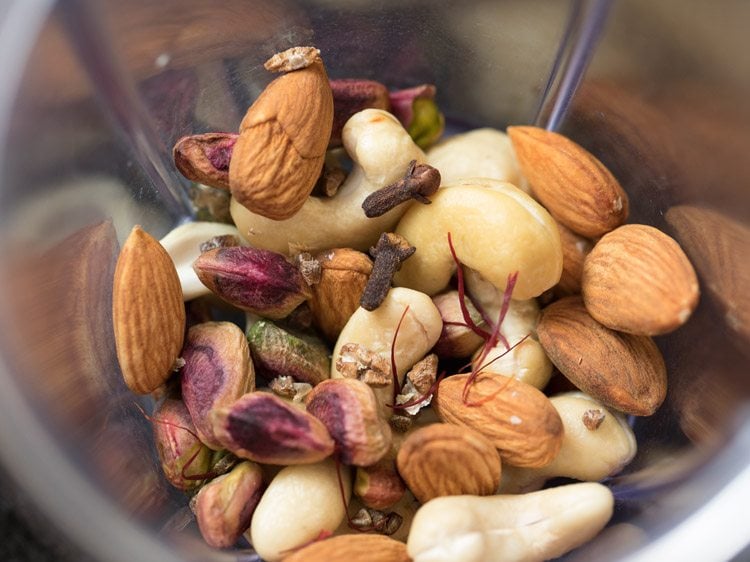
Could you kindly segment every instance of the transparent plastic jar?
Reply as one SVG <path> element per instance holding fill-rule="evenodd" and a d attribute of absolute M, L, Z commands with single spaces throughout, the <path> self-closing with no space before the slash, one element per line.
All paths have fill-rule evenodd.
<path fill-rule="evenodd" d="M 95 1 L 5 0 L 0 13 L 0 231 L 0 458 L 14 481 L 69 539 L 98 560 L 252 560 L 252 553 L 209 551 L 194 532 L 172 533 L 185 511 L 185 499 L 171 490 L 160 475 L 147 422 L 121 380 L 113 345 L 110 305 L 112 272 L 118 249 L 113 237 L 91 244 L 83 229 L 110 219 L 120 244 L 135 223 L 159 237 L 194 213 L 186 194 L 187 183 L 171 165 L 171 147 L 181 135 L 212 130 L 236 130 L 241 116 L 269 79 L 261 64 L 272 53 L 296 44 L 314 44 L 322 50 L 330 76 L 373 78 L 397 88 L 428 82 L 438 86 L 438 101 L 454 129 L 534 123 L 564 132 L 591 150 L 610 167 L 631 196 L 631 222 L 651 223 L 679 239 L 696 265 L 702 285 L 701 303 L 689 325 L 657 340 L 667 359 L 670 387 L 667 401 L 653 418 L 635 420 L 640 453 L 624 473 L 608 481 L 618 501 L 613 522 L 593 543 L 567 556 L 575 560 L 727 560 L 743 550 L 750 539 L 743 508 L 750 497 L 749 265 L 750 199 L 750 51 L 744 27 L 750 16 L 747 2 L 623 1 L 416 1 L 412 2 L 225 0 Z M 668 212 L 679 205 L 698 208 L 698 226 L 708 226 L 698 241 L 683 237 Z"/>

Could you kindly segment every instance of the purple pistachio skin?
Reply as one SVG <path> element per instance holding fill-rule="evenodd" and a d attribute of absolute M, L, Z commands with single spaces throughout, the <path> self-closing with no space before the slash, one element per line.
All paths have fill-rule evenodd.
<path fill-rule="evenodd" d="M 300 304 L 311 297 L 311 290 L 296 267 L 282 255 L 272 251 L 243 246 L 219 248 L 202 253 L 194 263 L 193 268 L 201 282 L 215 294 L 233 306 L 272 319 L 280 319 L 286 317 Z"/>
<path fill-rule="evenodd" d="M 252 516 L 265 488 L 260 465 L 250 462 L 242 462 L 233 468 L 231 472 L 213 480 L 202 488 L 196 496 L 194 510 L 199 529 L 207 544 L 215 548 L 228 548 L 234 546 L 242 534 L 249 528 Z"/>
<path fill-rule="evenodd" d="M 245 395 L 231 406 L 214 411 L 214 432 L 226 449 L 239 457 L 266 464 L 285 465 L 315 463 L 333 454 L 335 444 L 324 425 L 317 419 L 303 410 L 267 392 L 253 392 Z"/>
<path fill-rule="evenodd" d="M 246 338 L 243 331 L 235 324 L 228 322 L 205 322 L 191 327 L 188 332 L 182 355 L 185 363 L 181 371 L 181 381 L 182 397 L 195 425 L 199 437 L 210 448 L 216 450 L 222 449 L 221 443 L 214 435 L 211 411 L 216 408 L 230 405 L 243 395 L 255 389 L 255 375 Z"/>
<path fill-rule="evenodd" d="M 335 79 L 330 81 L 334 104 L 334 120 L 329 148 L 337 147 L 343 145 L 341 136 L 343 128 L 348 119 L 358 112 L 369 108 L 390 110 L 389 96 L 387 88 L 379 82 L 363 79 Z"/>
<path fill-rule="evenodd" d="M 436 94 L 436 86 L 428 84 L 424 84 L 410 88 L 391 91 L 389 97 L 391 108 L 391 112 L 397 117 L 404 127 L 408 129 L 413 120 L 413 108 L 414 100 L 419 99 L 434 99 Z"/>
<path fill-rule="evenodd" d="M 167 398 L 152 415 L 155 444 L 164 474 L 169 482 L 178 489 L 185 491 L 189 491 L 198 487 L 203 483 L 203 479 L 195 477 L 208 473 L 213 452 L 199 440 L 189 412 L 181 400 Z"/>
<path fill-rule="evenodd" d="M 173 157 L 176 166 L 183 176 L 190 180 L 206 185 L 226 190 L 229 190 L 229 165 L 238 134 L 218 132 L 208 133 L 183 137 L 176 143 L 173 149 Z"/>

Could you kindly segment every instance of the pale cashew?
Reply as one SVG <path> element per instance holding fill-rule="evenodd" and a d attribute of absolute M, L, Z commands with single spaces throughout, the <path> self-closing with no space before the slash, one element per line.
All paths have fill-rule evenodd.
<path fill-rule="evenodd" d="M 618 412 L 608 409 L 591 397 L 581 392 L 570 392 L 551 397 L 551 401 L 560 415 L 564 428 L 564 437 L 560 451 L 553 461 L 546 466 L 538 469 L 511 467 L 504 471 L 500 489 L 501 493 L 521 493 L 541 488 L 547 480 L 556 477 L 567 477 L 585 481 L 597 481 L 617 473 L 633 459 L 637 450 L 636 439 L 624 416 Z"/>
<path fill-rule="evenodd" d="M 415 562 L 533 562 L 555 558 L 592 539 L 608 522 L 613 512 L 614 499 L 609 489 L 598 483 L 579 483 L 548 489 L 526 495 L 474 496 L 450 496 L 433 499 L 421 507 L 414 518 L 407 543 L 408 553 Z"/>
<path fill-rule="evenodd" d="M 447 235 L 451 234 L 458 259 L 468 267 L 474 269 L 500 290 L 505 290 L 509 274 L 518 272 L 518 278 L 513 294 L 514 298 L 522 300 L 537 296 L 558 282 L 562 271 L 562 250 L 559 233 L 554 220 L 545 209 L 524 192 L 509 183 L 483 178 L 472 178 L 442 187 L 432 198 L 431 205 L 413 205 L 406 213 L 398 224 L 396 232 L 406 238 L 418 251 L 404 263 L 393 279 L 397 285 L 409 287 L 433 295 L 446 287 L 456 267 L 449 250 Z"/>
<path fill-rule="evenodd" d="M 381 305 L 373 311 L 368 311 L 360 307 L 352 315 L 339 336 L 332 355 L 331 378 L 343 378 L 336 366 L 343 345 L 349 343 L 359 344 L 371 352 L 381 355 L 390 364 L 392 344 L 395 330 L 404 312 L 408 308 L 396 337 L 395 358 L 400 385 L 407 371 L 433 347 L 440 335 L 442 328 L 442 319 L 437 308 L 428 295 L 406 288 L 392 288 Z M 385 386 L 373 388 L 385 417 L 390 417 L 393 411 L 385 405 L 393 403 L 393 384 L 389 383 Z"/>
<path fill-rule="evenodd" d="M 246 536 L 260 556 L 268 562 L 278 562 L 291 550 L 318 538 L 322 531 L 333 532 L 341 523 L 345 515 L 345 508 L 338 482 L 336 465 L 330 458 L 315 464 L 290 466 L 283 469 L 275 476 L 264 493 L 253 515 L 249 532 Z M 347 503 L 351 493 L 351 475 L 348 467 L 340 467 Z"/>
<path fill-rule="evenodd" d="M 490 350 L 482 358 L 482 347 L 474 356 L 474 362 L 476 366 L 484 365 L 483 371 L 514 377 L 541 390 L 547 385 L 552 373 L 553 366 L 537 339 L 535 331 L 539 316 L 539 307 L 535 299 L 521 300 L 513 299 L 501 326 L 501 332 L 511 347 L 528 335 L 528 337 L 509 351 L 502 342 Z M 475 271 L 464 267 L 464 273 L 467 291 L 478 305 L 493 322 L 497 321 L 502 306 L 503 294 L 495 287 Z"/>
<path fill-rule="evenodd" d="M 231 235 L 239 237 L 239 232 L 235 226 L 226 224 L 211 222 L 190 222 L 179 226 L 168 233 L 160 242 L 172 259 L 176 267 L 183 293 L 183 297 L 185 301 L 191 300 L 198 297 L 212 293 L 198 278 L 192 266 L 194 261 L 200 256 L 200 245 L 210 239 L 217 236 Z"/>
<path fill-rule="evenodd" d="M 462 179 L 476 177 L 484 177 L 509 182 L 528 193 L 528 188 L 519 166 L 509 137 L 501 131 L 489 128 L 483 128 L 452 136 L 427 151 L 427 163 L 441 171 L 442 184 L 450 184 Z"/>
<path fill-rule="evenodd" d="M 231 215 L 242 235 L 251 245 L 285 254 L 301 251 L 317 251 L 340 247 L 346 247 L 366 251 L 375 243 L 382 232 L 391 231 L 409 206 L 408 202 L 399 206 L 380 217 L 367 219 L 361 206 L 367 195 L 403 177 L 411 160 L 421 163 L 425 161 L 424 153 L 417 146 L 395 117 L 383 110 L 367 109 L 351 117 L 344 127 L 342 135 L 345 149 L 356 165 L 335 196 L 330 198 L 309 197 L 298 213 L 286 220 L 276 221 L 253 213 L 232 199 Z"/>

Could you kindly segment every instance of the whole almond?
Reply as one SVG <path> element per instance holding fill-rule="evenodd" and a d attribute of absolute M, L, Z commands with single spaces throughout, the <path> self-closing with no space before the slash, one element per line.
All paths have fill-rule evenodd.
<path fill-rule="evenodd" d="M 313 543 L 283 558 L 283 562 L 410 562 L 410 558 L 407 553 L 406 544 L 395 540 L 383 535 L 371 534 L 349 534 L 334 537 Z"/>
<path fill-rule="evenodd" d="M 494 374 L 480 373 L 471 385 L 466 404 L 463 399 L 463 392 L 469 374 L 449 376 L 441 382 L 433 402 L 439 418 L 443 421 L 470 428 L 487 437 L 498 450 L 503 461 L 516 466 L 541 467 L 552 461 L 562 445 L 563 429 L 561 418 L 547 397 L 539 390 L 514 378 Z"/>
<path fill-rule="evenodd" d="M 170 376 L 183 344 L 186 318 L 181 287 L 175 266 L 167 253 L 157 240 L 136 225 L 123 246 L 116 265 L 113 292 L 113 318 L 117 355 L 125 382 L 132 391 L 141 394 L 148 394 L 164 383 Z"/>
<path fill-rule="evenodd" d="M 347 321 L 359 306 L 359 302 L 372 270 L 372 259 L 362 252 L 347 248 L 338 248 L 319 253 L 315 257 L 321 266 L 321 276 L 319 282 L 311 286 L 312 296 L 308 301 L 315 323 L 329 342 L 335 342 Z"/>
<path fill-rule="evenodd" d="M 306 201 L 320 175 L 331 133 L 333 118 L 333 97 L 325 69 L 319 55 L 315 57 L 310 65 L 283 75 L 271 82 L 248 110 L 240 126 L 240 136 L 235 143 L 229 168 L 229 180 L 232 196 L 250 211 L 274 220 L 284 220 L 294 215 Z"/>
<path fill-rule="evenodd" d="M 587 309 L 592 317 L 611 329 L 639 335 L 660 335 L 674 330 L 686 322 L 698 303 L 699 287 L 696 274 L 690 262 L 676 241 L 656 228 L 633 224 L 620 227 L 599 240 L 585 261 L 582 282 L 582 294 Z"/>
<path fill-rule="evenodd" d="M 452 495 L 490 495 L 496 492 L 500 482 L 501 468 L 500 457 L 492 442 L 481 434 L 467 427 L 450 424 L 432 424 L 416 430 L 407 436 L 398 453 L 397 464 L 399 473 L 417 499 L 424 503 L 436 497 Z"/>
<path fill-rule="evenodd" d="M 537 329 L 539 340 L 551 360 L 560 371 L 580 389 L 607 406 L 626 413 L 643 416 L 653 414 L 665 398 L 667 387 L 666 367 L 660 351 L 650 337 L 619 333 L 602 325 L 590 316 L 580 297 L 567 297 L 552 304 L 544 309 Z"/>
<path fill-rule="evenodd" d="M 558 221 L 575 232 L 589 238 L 598 237 L 626 222 L 629 208 L 628 197 L 614 176 L 596 157 L 576 143 L 560 134 L 540 128 L 527 126 L 514 126 L 507 129 L 522 171 L 537 198 Z"/>

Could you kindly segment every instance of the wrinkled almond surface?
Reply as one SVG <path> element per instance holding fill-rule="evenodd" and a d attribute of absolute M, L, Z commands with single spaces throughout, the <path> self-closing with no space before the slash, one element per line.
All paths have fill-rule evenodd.
<path fill-rule="evenodd" d="M 629 207 L 627 195 L 609 170 L 594 156 L 580 145 L 557 133 L 532 126 L 515 126 L 507 129 L 523 173 L 528 180 L 537 198 L 557 220 L 575 232 L 587 237 L 598 237 L 624 223 L 627 218 Z"/>
<path fill-rule="evenodd" d="M 122 249 L 116 265 L 113 293 L 113 317 L 117 355 L 125 382 L 132 391 L 139 394 L 148 394 L 164 383 L 170 376 L 183 344 L 186 318 L 180 282 L 172 260 L 159 242 L 139 227 L 135 225 Z"/>
<path fill-rule="evenodd" d="M 405 544 L 383 535 L 369 534 L 350 534 L 334 537 L 313 543 L 283 558 L 283 562 L 406 562 L 410 561 Z"/>
<path fill-rule="evenodd" d="M 409 435 L 400 448 L 397 458 L 397 465 L 399 473 L 417 499 L 424 503 L 436 497 L 452 495 L 490 495 L 496 491 L 500 483 L 501 465 L 500 457 L 492 442 L 481 434 L 467 427 L 450 424 L 432 424 L 415 431 Z"/>
<path fill-rule="evenodd" d="M 551 360 L 559 370 L 579 388 L 604 404 L 617 410 L 634 415 L 652 415 L 666 396 L 667 384 L 666 367 L 660 351 L 650 337 L 633 335 L 617 332 L 602 325 L 589 315 L 580 297 L 568 297 L 554 303 L 544 309 L 537 330 L 539 340 Z"/>
<path fill-rule="evenodd" d="M 562 443 L 563 429 L 561 418 L 549 400 L 541 391 L 516 379 L 494 374 L 480 373 L 471 386 L 467 402 L 463 401 L 462 397 L 468 374 L 446 377 L 440 384 L 433 403 L 441 420 L 473 429 L 488 438 L 499 451 L 503 461 L 516 466 L 540 467 L 550 462 L 557 454 Z"/>
<path fill-rule="evenodd" d="M 666 234 L 650 226 L 633 224 L 620 227 L 599 240 L 585 261 L 582 282 L 582 292 L 585 304 L 591 316 L 609 328 L 633 334 L 654 336 L 667 333 L 681 326 L 690 316 L 697 305 L 699 296 L 699 287 L 696 274 L 690 262 L 677 242 Z"/>
<path fill-rule="evenodd" d="M 333 123 L 333 98 L 327 75 L 320 57 L 307 67 L 283 75 L 271 82 L 248 110 L 240 126 L 240 135 L 235 144 L 229 168 L 229 182 L 233 197 L 250 211 L 275 220 L 282 220 L 291 217 L 302 207 L 312 190 L 322 169 Z"/>

